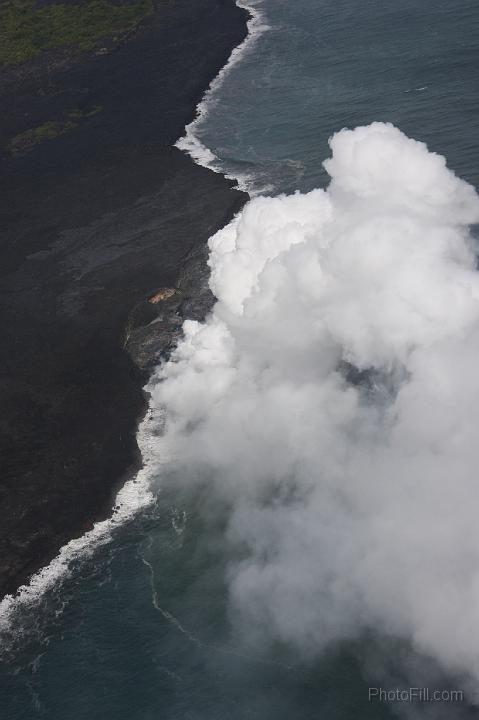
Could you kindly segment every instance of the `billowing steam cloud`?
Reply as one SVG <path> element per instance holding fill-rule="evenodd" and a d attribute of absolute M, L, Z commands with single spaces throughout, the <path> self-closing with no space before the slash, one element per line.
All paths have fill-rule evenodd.
<path fill-rule="evenodd" d="M 337 133 L 330 142 L 333 157 L 324 164 L 332 180 L 327 190 L 250 201 L 240 216 L 210 240 L 211 287 L 219 301 L 205 323 L 185 322 L 184 337 L 170 361 L 157 372 L 163 381 L 153 387 L 153 401 L 167 409 L 166 438 L 184 477 L 212 476 L 216 493 L 233 507 L 228 533 L 229 542 L 243 547 L 242 559 L 230 568 L 231 614 L 249 630 L 296 645 L 306 653 L 317 653 L 328 643 L 371 627 L 410 638 L 417 649 L 433 655 L 449 669 L 479 674 L 479 281 L 469 225 L 479 221 L 479 199 L 474 190 L 446 167 L 445 160 L 391 126 L 379 123 Z"/>

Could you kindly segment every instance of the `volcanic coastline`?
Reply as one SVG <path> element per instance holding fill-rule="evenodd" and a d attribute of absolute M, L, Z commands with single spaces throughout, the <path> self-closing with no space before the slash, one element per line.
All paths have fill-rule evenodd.
<path fill-rule="evenodd" d="M 230 0 L 157 0 L 129 32 L 82 52 L 46 51 L 24 62 L 0 68 L 0 154 L 2 182 L 0 205 L 0 308 L 2 337 L 0 348 L 0 597 L 15 590 L 56 555 L 62 545 L 89 530 L 94 522 L 109 516 L 116 490 L 141 464 L 135 433 L 147 403 L 142 389 L 152 367 L 165 355 L 180 330 L 184 317 L 203 317 L 213 302 L 206 283 L 206 240 L 231 219 L 248 198 L 222 176 L 197 165 L 173 145 L 191 120 L 206 88 L 247 33 L 247 13 Z"/>

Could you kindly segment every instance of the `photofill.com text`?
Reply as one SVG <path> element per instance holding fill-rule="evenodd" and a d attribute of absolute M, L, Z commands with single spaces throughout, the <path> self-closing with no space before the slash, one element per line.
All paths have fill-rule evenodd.
<path fill-rule="evenodd" d="M 429 702 L 456 703 L 464 701 L 464 694 L 462 690 L 442 689 L 433 689 L 426 687 L 415 687 L 405 688 L 385 689 L 378 687 L 369 687 L 369 702 L 381 702 L 385 703 L 402 702 L 406 703 L 417 702 Z"/>

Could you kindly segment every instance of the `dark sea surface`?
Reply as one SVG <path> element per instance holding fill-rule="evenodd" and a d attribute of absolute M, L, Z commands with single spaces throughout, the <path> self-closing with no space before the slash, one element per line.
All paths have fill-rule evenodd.
<path fill-rule="evenodd" d="M 113 542 L 98 549 L 94 556 L 77 567 L 70 578 L 46 594 L 40 606 L 23 618 L 24 636 L 3 659 L 0 669 L 0 719 L 11 720 L 46 718 L 53 720 L 366 720 L 406 717 L 456 720 L 478 716 L 468 705 L 402 707 L 368 702 L 368 686 L 406 687 L 428 681 L 439 687 L 458 687 L 458 679 L 444 677 L 431 661 L 415 657 L 401 642 L 366 636 L 352 644 L 331 649 L 327 655 L 311 662 L 297 656 L 287 646 L 245 646 L 234 630 L 225 581 L 229 555 L 222 538 L 224 518 L 205 515 L 203 494 L 180 495 L 166 479 L 159 477 L 156 505 L 115 533 Z M 328 154 L 327 138 L 338 129 L 378 120 L 391 122 L 447 157 L 449 166 L 474 185 L 479 186 L 479 6 L 475 0 L 396 0 L 265 0 L 255 6 L 264 11 L 270 28 L 228 75 L 198 132 L 203 143 L 214 151 L 226 172 L 248 178 L 254 189 L 269 188 L 270 192 L 305 190 L 326 184 L 321 162 Z M 413 678 L 408 673 L 412 663 L 416 669 Z"/>
<path fill-rule="evenodd" d="M 328 138 L 342 128 L 368 124 L 374 121 L 392 122 L 408 135 L 427 143 L 430 149 L 446 156 L 449 166 L 464 178 L 477 186 L 479 181 L 478 113 L 479 8 L 475 0 L 398 0 L 394 2 L 374 0 L 264 0 L 255 4 L 255 8 L 262 10 L 271 29 L 260 38 L 254 49 L 230 73 L 198 134 L 204 144 L 221 159 L 221 165 L 234 175 L 247 174 L 258 189 L 267 188 L 275 193 L 311 190 L 328 182 L 321 163 L 329 155 Z"/>

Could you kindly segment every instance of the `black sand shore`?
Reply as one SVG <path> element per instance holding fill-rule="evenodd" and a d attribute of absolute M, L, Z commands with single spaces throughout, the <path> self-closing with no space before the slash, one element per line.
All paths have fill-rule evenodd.
<path fill-rule="evenodd" d="M 0 71 L 2 190 L 0 212 L 0 285 L 1 307 L 0 380 L 0 596 L 17 588 L 30 574 L 49 561 L 65 542 L 89 529 L 92 522 L 108 515 L 115 490 L 139 461 L 134 434 L 145 405 L 142 389 L 149 367 L 166 348 L 173 325 L 178 327 L 196 288 L 187 268 L 203 260 L 202 249 L 208 237 L 231 218 L 247 198 L 222 177 L 198 166 L 172 146 L 192 117 L 202 93 L 246 33 L 245 14 L 230 0 L 158 0 L 153 11 L 132 34 L 98 52 L 84 52 L 80 58 L 45 53 L 23 67 Z M 29 147 L 30 130 L 52 122 L 65 131 Z M 175 295 L 154 305 L 146 300 L 159 291 L 180 286 Z M 147 324 L 167 312 L 167 323 Z"/>

